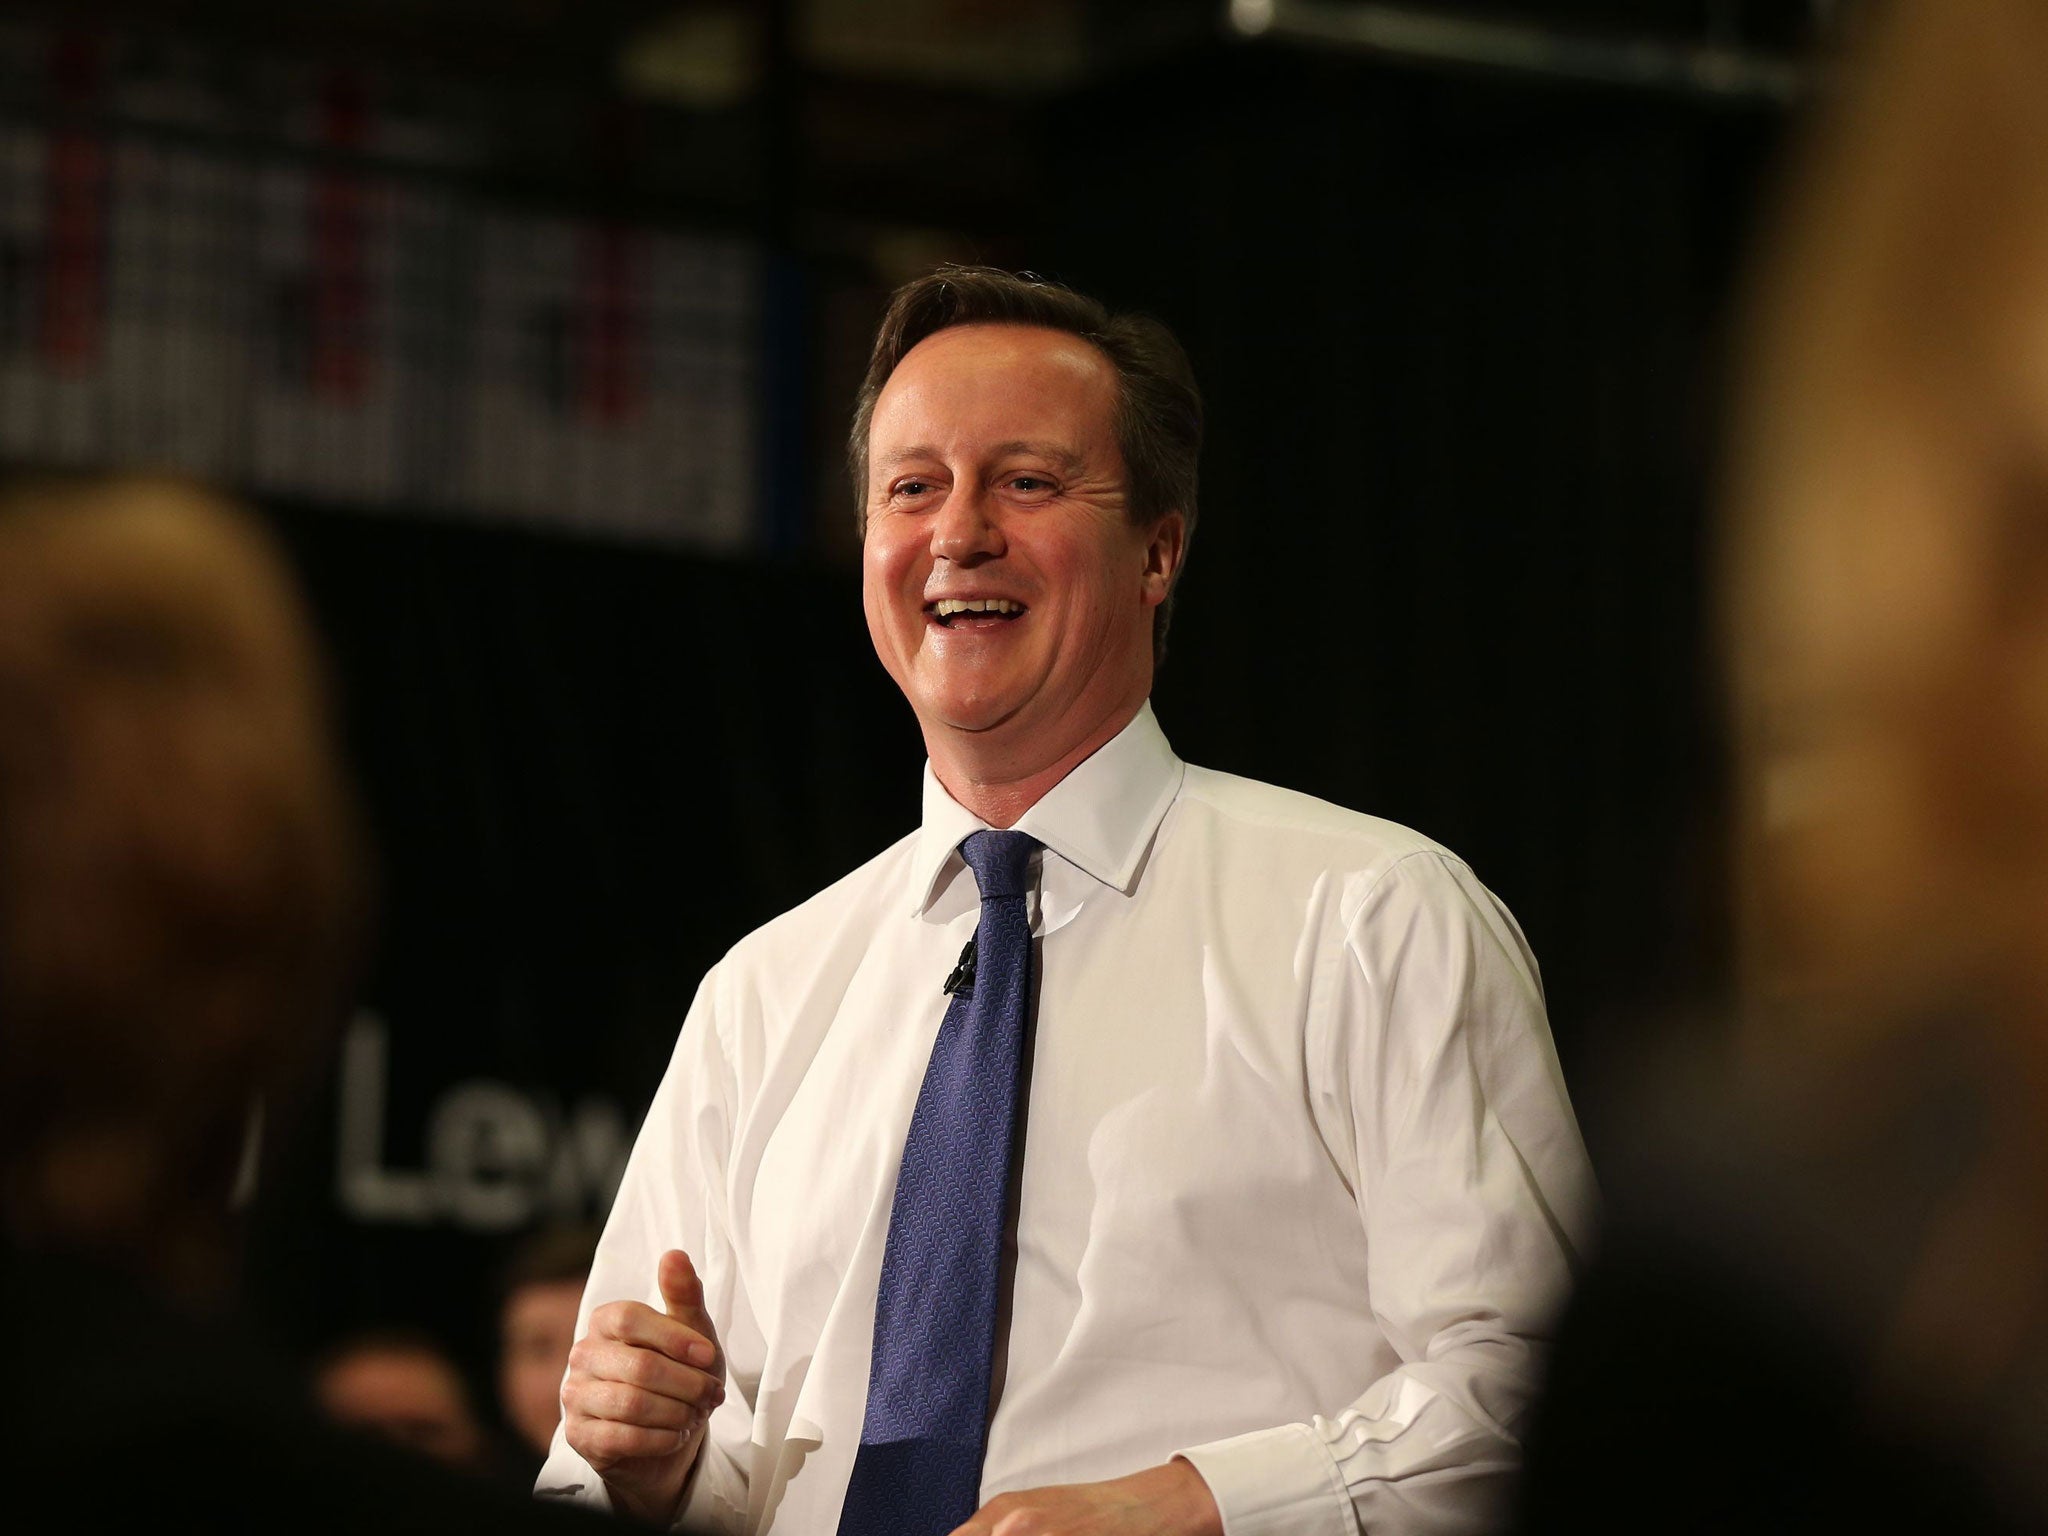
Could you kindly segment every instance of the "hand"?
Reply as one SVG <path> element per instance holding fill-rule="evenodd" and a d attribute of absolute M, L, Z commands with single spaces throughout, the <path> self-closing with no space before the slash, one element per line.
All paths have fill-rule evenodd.
<path fill-rule="evenodd" d="M 723 1400 L 723 1361 L 713 1324 L 703 1308 L 703 1286 L 685 1252 L 671 1249 L 658 1262 L 658 1283 L 666 1314 L 634 1300 L 609 1303 L 592 1312 L 589 1332 L 574 1345 L 561 1395 L 566 1442 L 600 1474 L 619 1512 L 663 1526 L 671 1519 L 704 1437 L 706 1416 Z"/>
<path fill-rule="evenodd" d="M 1167 1464 L 1121 1478 L 1091 1483 L 1048 1487 L 1001 1495 L 991 1500 L 951 1536 L 1222 1536 L 1221 1515 L 1203 1479 L 1190 1463 L 1178 1457 Z"/>

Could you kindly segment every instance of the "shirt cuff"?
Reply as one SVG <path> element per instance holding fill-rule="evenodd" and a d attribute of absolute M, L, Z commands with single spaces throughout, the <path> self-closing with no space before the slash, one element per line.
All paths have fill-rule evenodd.
<path fill-rule="evenodd" d="M 1356 1513 L 1335 1460 L 1309 1425 L 1291 1424 L 1262 1430 L 1178 1452 L 1203 1478 L 1220 1511 L 1226 1536 L 1360 1536 Z"/>
<path fill-rule="evenodd" d="M 539 1502 L 572 1504 L 607 1515 L 614 1513 L 608 1489 L 598 1474 L 567 1448 L 558 1428 L 550 1456 L 536 1479 L 533 1495 Z"/>

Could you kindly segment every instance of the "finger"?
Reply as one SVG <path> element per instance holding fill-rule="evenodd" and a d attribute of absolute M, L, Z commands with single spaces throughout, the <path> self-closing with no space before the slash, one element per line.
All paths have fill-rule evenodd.
<path fill-rule="evenodd" d="M 722 1399 L 723 1381 L 719 1373 L 681 1364 L 663 1352 L 600 1338 L 586 1338 L 572 1348 L 563 1391 L 579 1390 L 604 1382 L 615 1382 L 699 1406 Z"/>
<path fill-rule="evenodd" d="M 609 1304 L 592 1315 L 593 1336 L 659 1352 L 676 1361 L 703 1369 L 715 1369 L 720 1358 L 714 1334 L 688 1326 L 637 1301 Z"/>
<path fill-rule="evenodd" d="M 725 1399 L 724 1379 L 713 1373 L 679 1365 L 656 1352 L 613 1345 L 593 1348 L 579 1360 L 573 1360 L 567 1380 L 581 1390 L 613 1384 L 671 1399 L 707 1412 Z"/>
<path fill-rule="evenodd" d="M 680 1431 L 693 1427 L 714 1404 L 708 1401 L 703 1406 L 619 1382 L 596 1382 L 578 1396 L 576 1408 L 583 1416 L 637 1427 Z"/>
<path fill-rule="evenodd" d="M 950 1536 L 990 1536 L 995 1529 L 999 1511 L 991 1504 L 983 1504 L 974 1515 L 956 1529 Z"/>
<path fill-rule="evenodd" d="M 602 1469 L 626 1461 L 673 1456 L 686 1443 L 688 1432 L 644 1427 L 595 1418 L 577 1418 L 564 1423 L 565 1438 L 573 1449 L 593 1465 Z"/>
<path fill-rule="evenodd" d="M 952 1536 L 1022 1536 L 1026 1533 L 1051 1528 L 1043 1522 L 1033 1498 L 1033 1492 L 1002 1494 L 982 1505 L 971 1518 L 956 1531 Z"/>
<path fill-rule="evenodd" d="M 704 1287 L 686 1251 L 676 1249 L 665 1252 L 658 1264 L 658 1285 L 669 1317 L 696 1331 L 715 1337 L 715 1330 L 705 1308 Z"/>

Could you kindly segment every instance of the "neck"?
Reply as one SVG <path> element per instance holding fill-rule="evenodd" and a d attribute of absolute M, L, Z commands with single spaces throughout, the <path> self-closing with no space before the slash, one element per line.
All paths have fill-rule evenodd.
<path fill-rule="evenodd" d="M 1075 768 L 1125 728 L 1145 703 L 1145 693 L 1107 712 L 1091 726 L 1052 748 L 1038 742 L 1035 750 L 1002 740 L 998 731 L 967 733 L 928 728 L 925 733 L 927 749 L 935 776 L 953 799 L 993 828 L 1008 829 Z"/>

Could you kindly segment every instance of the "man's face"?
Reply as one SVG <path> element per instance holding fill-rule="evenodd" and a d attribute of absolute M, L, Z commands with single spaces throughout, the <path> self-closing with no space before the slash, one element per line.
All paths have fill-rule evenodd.
<path fill-rule="evenodd" d="M 905 355 L 877 400 L 870 429 L 863 604 L 878 656 L 915 709 L 926 734 L 998 733 L 1020 760 L 1062 753 L 1150 692 L 1152 614 L 1167 591 L 1181 543 L 1177 513 L 1152 530 L 1133 527 L 1126 514 L 1125 468 L 1113 429 L 1118 385 L 1113 367 L 1093 345 L 1068 333 L 1021 325 L 973 325 L 943 329 Z"/>
<path fill-rule="evenodd" d="M 467 1468 L 477 1465 L 484 1445 L 461 1381 L 452 1364 L 438 1356 L 401 1347 L 361 1349 L 328 1365 L 315 1384 L 316 1396 L 326 1414 L 336 1423 L 390 1440 L 406 1448 L 452 1466 Z"/>

